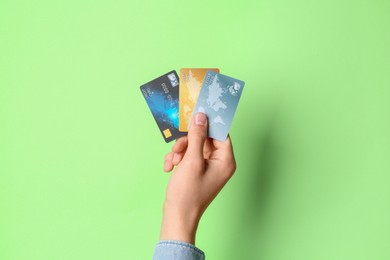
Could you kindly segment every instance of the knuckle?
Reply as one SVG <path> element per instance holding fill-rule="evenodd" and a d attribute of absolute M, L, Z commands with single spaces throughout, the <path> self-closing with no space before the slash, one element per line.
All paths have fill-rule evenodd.
<path fill-rule="evenodd" d="M 192 127 L 189 132 L 189 134 L 188 132 L 189 137 L 196 136 L 202 136 L 206 135 L 206 131 L 200 127 Z"/>
<path fill-rule="evenodd" d="M 236 164 L 235 160 L 232 160 L 231 162 L 226 165 L 225 172 L 226 174 L 229 178 L 233 176 L 237 168 L 237 164 Z"/>

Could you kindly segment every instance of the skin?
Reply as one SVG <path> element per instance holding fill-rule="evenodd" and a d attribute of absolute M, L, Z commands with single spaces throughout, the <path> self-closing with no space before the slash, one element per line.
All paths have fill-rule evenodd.
<path fill-rule="evenodd" d="M 172 147 L 172 151 L 165 156 L 164 163 L 164 171 L 169 172 L 173 171 L 168 184 L 166 192 L 166 197 L 163 208 L 163 216 L 160 240 L 174 240 L 183 241 L 188 243 L 195 244 L 195 239 L 197 227 L 203 213 L 234 173 L 236 168 L 236 164 L 231 141 L 229 135 L 225 141 L 221 142 L 207 137 L 207 133 L 208 125 L 206 116 L 202 113 L 197 113 L 193 118 L 189 129 L 188 136 L 179 138 Z"/>

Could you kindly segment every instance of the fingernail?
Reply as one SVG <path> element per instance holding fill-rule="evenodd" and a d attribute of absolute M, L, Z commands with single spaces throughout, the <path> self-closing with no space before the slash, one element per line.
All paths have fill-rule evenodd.
<path fill-rule="evenodd" d="M 195 116 L 195 123 L 196 125 L 200 125 L 202 126 L 206 124 L 207 117 L 206 116 L 204 113 L 197 113 Z"/>

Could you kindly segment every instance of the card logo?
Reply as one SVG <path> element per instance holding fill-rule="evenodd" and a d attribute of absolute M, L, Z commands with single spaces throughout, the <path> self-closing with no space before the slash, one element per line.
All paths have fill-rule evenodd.
<path fill-rule="evenodd" d="M 167 75 L 171 83 L 172 87 L 175 87 L 179 85 L 179 82 L 174 73 L 169 74 Z"/>
<path fill-rule="evenodd" d="M 240 84 L 236 83 L 238 82 L 233 82 L 235 83 L 229 87 L 229 92 L 232 94 L 230 95 L 237 96 L 241 87 Z"/>

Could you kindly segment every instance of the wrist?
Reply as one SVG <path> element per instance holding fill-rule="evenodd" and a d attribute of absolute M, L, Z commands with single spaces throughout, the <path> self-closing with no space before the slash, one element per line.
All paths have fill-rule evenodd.
<path fill-rule="evenodd" d="M 177 210 L 177 207 L 172 207 L 166 202 L 164 204 L 162 225 L 161 229 L 160 240 L 174 240 L 186 242 L 195 245 L 195 241 L 196 233 L 200 217 L 199 216 L 198 212 L 189 210 Z"/>

